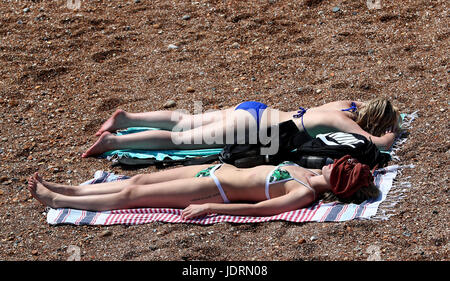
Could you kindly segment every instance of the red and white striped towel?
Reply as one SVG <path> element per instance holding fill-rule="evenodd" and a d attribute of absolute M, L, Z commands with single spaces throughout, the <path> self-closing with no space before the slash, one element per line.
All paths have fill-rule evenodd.
<path fill-rule="evenodd" d="M 381 192 L 380 196 L 374 200 L 369 200 L 359 204 L 324 203 L 320 201 L 308 207 L 271 216 L 260 217 L 246 216 L 221 215 L 213 214 L 204 217 L 186 220 L 181 218 L 181 209 L 163 208 L 145 208 L 117 210 L 98 212 L 65 208 L 57 209 L 50 209 L 47 214 L 47 222 L 52 225 L 59 224 L 90 225 L 106 225 L 123 224 L 132 225 L 143 224 L 157 221 L 171 223 L 186 223 L 206 225 L 222 222 L 239 223 L 257 223 L 271 221 L 308 222 L 338 222 L 356 219 L 368 219 L 374 217 L 377 213 L 380 203 L 384 201 L 392 187 L 394 178 L 396 177 L 399 166 L 394 165 L 376 171 L 374 179 L 375 183 L 379 188 Z M 92 179 L 83 184 L 92 184 L 120 180 L 128 177 L 120 176 L 102 171 L 97 171 Z"/>

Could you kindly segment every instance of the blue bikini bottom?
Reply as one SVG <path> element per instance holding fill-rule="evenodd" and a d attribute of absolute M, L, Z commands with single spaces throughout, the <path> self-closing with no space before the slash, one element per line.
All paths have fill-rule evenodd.
<path fill-rule="evenodd" d="M 252 101 L 247 101 L 238 105 L 235 109 L 236 110 L 240 109 L 245 110 L 250 113 L 254 117 L 257 122 L 258 131 L 262 115 L 264 111 L 268 106 L 265 104 L 260 102 Z"/>

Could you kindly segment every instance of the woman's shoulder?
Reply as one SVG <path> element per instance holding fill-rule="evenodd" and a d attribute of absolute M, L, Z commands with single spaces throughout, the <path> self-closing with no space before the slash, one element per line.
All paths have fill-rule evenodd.
<path fill-rule="evenodd" d="M 339 101 L 335 101 L 331 102 L 315 107 L 316 109 L 329 110 L 335 110 L 339 111 L 346 108 L 350 107 L 353 102 L 356 103 L 357 106 L 362 104 L 362 103 L 358 101 L 348 100 L 337 100 Z"/>
<path fill-rule="evenodd" d="M 337 122 L 341 122 L 343 118 L 345 118 L 349 117 L 347 113 L 345 111 L 341 111 L 339 107 L 335 107 L 329 108 L 325 107 L 321 108 L 319 107 L 309 111 L 307 115 L 309 115 L 307 118 L 309 123 L 312 125 L 317 124 L 327 124 L 331 122 L 332 124 L 335 120 Z"/>
<path fill-rule="evenodd" d="M 303 175 L 321 175 L 321 169 L 311 169 L 303 167 L 299 165 L 295 164 L 292 170 Z"/>

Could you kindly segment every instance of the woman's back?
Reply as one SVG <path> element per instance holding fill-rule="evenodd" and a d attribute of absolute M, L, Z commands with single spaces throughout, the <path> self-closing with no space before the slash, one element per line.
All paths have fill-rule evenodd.
<path fill-rule="evenodd" d="M 332 102 L 316 107 L 297 111 L 283 112 L 279 112 L 280 122 L 283 122 L 289 120 L 293 120 L 294 122 L 301 131 L 306 131 L 311 137 L 315 137 L 318 134 L 336 131 L 340 123 L 347 121 L 354 121 L 356 118 L 356 110 L 362 106 L 362 102 L 354 102 L 356 106 L 354 110 L 352 106 L 352 101 L 348 100 Z"/>

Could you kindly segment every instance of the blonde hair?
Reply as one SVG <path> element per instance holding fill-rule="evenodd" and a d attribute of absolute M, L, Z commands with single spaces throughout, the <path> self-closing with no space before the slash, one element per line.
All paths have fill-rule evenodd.
<path fill-rule="evenodd" d="M 385 134 L 386 130 L 391 130 L 395 131 L 399 129 L 399 125 L 400 115 L 398 108 L 392 105 L 390 101 L 384 98 L 376 98 L 369 101 L 362 106 L 358 111 L 356 122 L 362 129 L 371 134 L 379 137 Z"/>
<path fill-rule="evenodd" d="M 351 196 L 347 198 L 341 198 L 336 195 L 330 191 L 324 193 L 322 199 L 325 202 L 332 202 L 336 201 L 344 203 L 352 203 L 359 204 L 366 200 L 379 197 L 380 191 L 376 185 L 372 182 L 370 182 L 368 186 L 362 187 L 358 190 Z"/>

